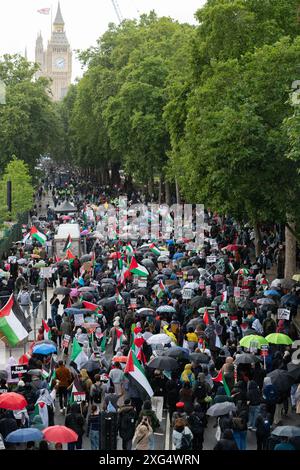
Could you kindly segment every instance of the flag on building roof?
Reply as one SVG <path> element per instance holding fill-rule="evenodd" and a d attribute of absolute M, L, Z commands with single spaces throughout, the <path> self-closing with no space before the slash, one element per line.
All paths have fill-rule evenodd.
<path fill-rule="evenodd" d="M 124 372 L 130 379 L 134 381 L 134 383 L 141 393 L 142 399 L 149 397 L 151 398 L 154 394 L 151 386 L 145 374 L 144 368 L 139 361 L 136 356 L 132 349 L 131 349 L 128 356 L 127 362 L 125 367 Z"/>
<path fill-rule="evenodd" d="M 147 277 L 149 274 L 148 270 L 143 266 L 139 264 L 136 260 L 134 256 L 133 256 L 130 263 L 129 270 L 132 273 L 142 277 Z"/>
<path fill-rule="evenodd" d="M 36 239 L 39 243 L 44 244 L 46 243 L 47 239 L 46 235 L 38 230 L 35 226 L 33 226 L 30 231 L 30 234 L 32 238 Z"/>
<path fill-rule="evenodd" d="M 0 311 L 0 333 L 2 337 L 2 340 L 6 340 L 9 346 L 13 347 L 17 345 L 28 337 L 31 330 L 30 326 L 26 319 L 24 314 L 18 303 L 15 299 L 13 293 L 7 302 Z"/>
<path fill-rule="evenodd" d="M 71 358 L 70 357 L 71 362 L 73 362 L 77 365 L 77 369 L 80 370 L 82 365 L 86 362 L 88 361 L 88 357 L 83 350 L 82 346 L 80 346 L 80 345 L 76 339 L 77 338 L 74 338 L 72 347 Z"/>
<path fill-rule="evenodd" d="M 72 243 L 71 235 L 69 234 L 68 236 L 64 247 L 63 250 L 64 253 L 71 247 Z"/>
<path fill-rule="evenodd" d="M 36 11 L 39 12 L 37 13 L 44 15 L 49 15 L 51 10 L 50 8 L 43 8 Z"/>
<path fill-rule="evenodd" d="M 226 382 L 225 378 L 224 373 L 221 368 L 218 374 L 215 378 L 212 378 L 213 381 L 216 382 L 222 383 L 226 394 L 229 398 L 231 395 L 231 393 L 227 383 Z"/>

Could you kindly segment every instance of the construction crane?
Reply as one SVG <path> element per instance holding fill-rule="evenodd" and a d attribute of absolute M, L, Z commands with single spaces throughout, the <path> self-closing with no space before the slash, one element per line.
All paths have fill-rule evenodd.
<path fill-rule="evenodd" d="M 116 14 L 119 22 L 120 24 L 123 20 L 122 14 L 119 6 L 117 0 L 111 0 Z"/>

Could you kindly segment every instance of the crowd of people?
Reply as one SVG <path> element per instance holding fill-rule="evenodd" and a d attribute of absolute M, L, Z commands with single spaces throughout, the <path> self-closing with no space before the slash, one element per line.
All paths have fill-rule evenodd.
<path fill-rule="evenodd" d="M 161 427 L 165 409 L 170 423 L 173 449 L 203 450 L 207 438 L 215 450 L 246 450 L 249 433 L 256 434 L 257 450 L 299 450 L 300 366 L 294 359 L 293 343 L 300 339 L 300 322 L 299 318 L 300 288 L 297 280 L 284 279 L 283 241 L 278 226 L 264 227 L 260 256 L 254 255 L 254 237 L 252 227 L 240 225 L 230 217 L 221 217 L 207 210 L 205 214 L 206 227 L 204 244 L 198 249 L 189 249 L 189 241 L 182 239 L 121 241 L 117 238 L 106 240 L 97 235 L 98 206 L 113 202 L 118 210 L 116 198 L 125 190 L 121 187 L 103 188 L 98 192 L 88 183 L 82 183 L 79 174 L 72 174 L 67 185 L 55 187 L 54 172 L 42 184 L 38 192 L 36 211 L 32 213 L 31 224 L 46 235 L 49 243 L 41 244 L 33 238 L 14 245 L 8 257 L 1 261 L 0 297 L 2 308 L 11 294 L 15 295 L 28 321 L 38 314 L 46 282 L 41 275 L 43 266 L 52 268 L 47 287 L 53 289 L 50 301 L 50 314 L 40 327 L 28 353 L 18 361 L 27 364 L 27 371 L 20 379 L 11 379 L 10 366 L 16 363 L 11 359 L 1 377 L 0 395 L 12 390 L 26 398 L 27 408 L 17 411 L 1 410 L 0 432 L 7 448 L 19 447 L 5 441 L 8 435 L 20 428 L 35 428 L 41 430 L 63 421 L 66 427 L 76 432 L 78 440 L 67 445 L 69 450 L 82 449 L 84 433 L 89 438 L 91 450 L 105 449 L 105 414 L 113 415 L 116 424 L 114 433 L 120 437 L 123 449 L 155 450 L 155 434 Z M 59 225 L 65 222 L 79 224 L 88 255 L 73 254 L 70 240 L 69 255 L 59 258 L 49 247 Z M 144 372 L 149 393 L 128 371 L 132 351 Z M 54 209 L 66 198 L 76 206 L 76 212 L 62 219 Z M 27 448 L 45 450 L 51 448 L 44 439 L 39 444 L 28 441 Z M 54 350 L 48 353 L 35 353 L 34 345 L 53 345 Z M 54 201 L 46 207 L 46 216 L 38 216 L 45 195 Z M 131 202 L 148 201 L 139 191 L 131 193 Z M 281 429 L 288 416 L 296 424 L 285 431 Z M 138 275 L 130 268 L 133 259 L 138 268 L 144 267 Z M 270 274 L 277 270 L 277 278 L 270 281 Z M 62 447 L 58 441 L 53 448 L 60 451 Z M 81 360 L 76 356 L 76 347 L 80 350 Z"/>

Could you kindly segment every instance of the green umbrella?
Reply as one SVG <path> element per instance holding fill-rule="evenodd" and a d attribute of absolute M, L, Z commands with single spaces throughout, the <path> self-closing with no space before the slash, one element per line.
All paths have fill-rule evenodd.
<path fill-rule="evenodd" d="M 266 339 L 269 343 L 280 345 L 289 345 L 293 344 L 293 340 L 288 336 L 284 334 L 280 333 L 272 333 L 267 336 Z"/>
<path fill-rule="evenodd" d="M 261 349 L 261 346 L 264 345 L 268 345 L 268 342 L 264 337 L 255 335 L 247 335 L 249 336 L 245 336 L 239 341 L 240 346 L 244 347 L 249 349 L 253 344 L 253 343 L 257 343 L 256 344 L 257 349 Z"/>

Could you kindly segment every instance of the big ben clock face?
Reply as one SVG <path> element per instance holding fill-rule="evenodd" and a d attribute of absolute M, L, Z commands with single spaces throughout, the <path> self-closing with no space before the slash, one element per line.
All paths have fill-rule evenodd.
<path fill-rule="evenodd" d="M 63 58 L 58 58 L 57 60 L 56 58 L 55 64 L 57 68 L 61 70 L 65 68 L 65 59 Z"/>

